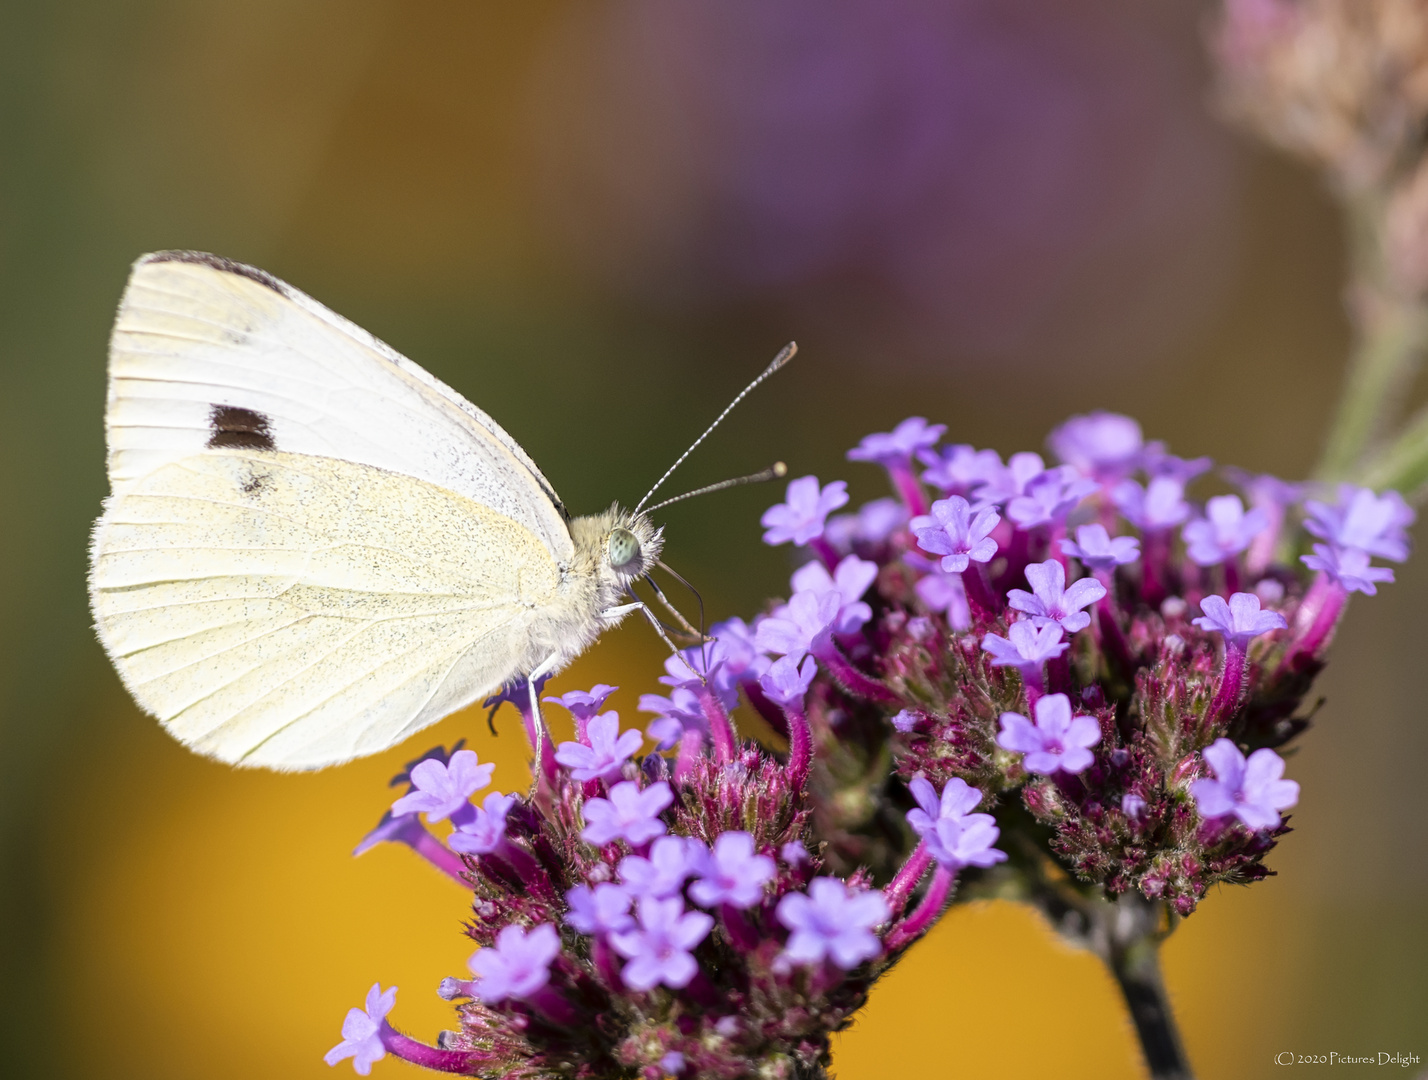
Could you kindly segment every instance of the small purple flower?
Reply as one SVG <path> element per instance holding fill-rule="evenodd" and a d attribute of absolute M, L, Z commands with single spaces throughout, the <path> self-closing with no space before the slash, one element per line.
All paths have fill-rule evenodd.
<path fill-rule="evenodd" d="M 1094 717 L 1080 715 L 1073 718 L 1069 697 L 1059 692 L 1038 698 L 1035 708 L 1036 724 L 1020 714 L 1008 712 L 1001 713 L 1001 729 L 996 742 L 1005 749 L 1024 754 L 1023 766 L 1030 772 L 1049 776 L 1059 770 L 1075 775 L 1085 770 L 1094 760 L 1089 748 L 1099 742 L 1101 735 L 1099 724 Z"/>
<path fill-rule="evenodd" d="M 796 593 L 788 603 L 759 624 L 755 638 L 757 646 L 764 651 L 788 656 L 797 661 L 809 652 L 817 650 L 830 636 L 842 604 L 841 594 L 832 591 L 819 593 L 809 591 Z"/>
<path fill-rule="evenodd" d="M 587 823 L 580 836 L 585 842 L 599 846 L 621 839 L 637 847 L 665 833 L 666 827 L 658 815 L 673 802 L 672 792 L 667 781 L 659 781 L 642 790 L 632 780 L 615 784 L 610 790 L 608 799 L 592 798 L 584 802 L 583 813 Z"/>
<path fill-rule="evenodd" d="M 387 1051 L 381 1036 L 386 1023 L 385 1018 L 394 1006 L 397 987 L 393 986 L 383 992 L 379 983 L 374 983 L 367 995 L 364 1009 L 350 1009 L 342 1025 L 342 1041 L 325 1054 L 324 1060 L 330 1067 L 351 1056 L 356 1074 L 365 1076 L 370 1074 L 372 1064 L 384 1057 Z"/>
<path fill-rule="evenodd" d="M 960 575 L 945 573 L 938 563 L 934 562 L 928 572 L 916 581 L 914 589 L 919 599 L 928 610 L 944 614 L 950 627 L 958 631 L 966 631 L 972 624 L 970 607 Z"/>
<path fill-rule="evenodd" d="M 1242 552 L 1269 523 L 1263 510 L 1255 508 L 1246 512 L 1240 498 L 1234 494 L 1210 498 L 1206 505 L 1206 517 L 1187 523 L 1182 532 L 1189 558 L 1201 566 L 1216 565 Z"/>
<path fill-rule="evenodd" d="M 610 695 L 617 691 L 618 687 L 602 684 L 598 684 L 588 691 L 571 691 L 559 696 L 548 696 L 542 699 L 546 702 L 560 705 L 578 719 L 587 721 L 598 713 Z"/>
<path fill-rule="evenodd" d="M 631 896 L 665 898 L 679 893 L 686 879 L 696 874 L 708 856 L 707 848 L 698 839 L 680 836 L 662 836 L 652 844 L 648 858 L 636 855 L 627 856 L 619 862 L 618 871 L 625 889 Z"/>
<path fill-rule="evenodd" d="M 1203 817 L 1208 820 L 1233 814 L 1251 830 L 1277 828 L 1281 821 L 1279 811 L 1293 807 L 1298 802 L 1299 786 L 1296 782 L 1282 779 L 1285 762 L 1272 749 L 1264 748 L 1254 751 L 1247 760 L 1236 745 L 1228 738 L 1220 738 L 1203 750 L 1202 755 L 1214 773 L 1215 779 L 1202 778 L 1191 783 L 1191 792 Z"/>
<path fill-rule="evenodd" d="M 395 815 L 424 811 L 430 823 L 439 822 L 464 807 L 473 793 L 489 785 L 494 763 L 478 765 L 476 752 L 469 750 L 460 750 L 453 754 L 448 764 L 434 758 L 421 761 L 410 770 L 410 780 L 415 789 L 393 802 L 392 811 Z"/>
<path fill-rule="evenodd" d="M 513 796 L 494 792 L 487 795 L 482 806 L 470 821 L 463 822 L 448 840 L 448 845 L 455 851 L 468 854 L 488 854 L 496 850 L 505 839 L 507 814 L 518 800 Z"/>
<path fill-rule="evenodd" d="M 756 681 L 769 666 L 770 658 L 758 649 L 755 643 L 756 629 L 737 617 L 714 624 L 709 631 L 716 641 L 710 644 L 710 684 L 727 708 L 733 708 L 738 699 L 738 686 L 742 683 Z M 688 650 L 697 653 L 698 649 Z"/>
<path fill-rule="evenodd" d="M 1057 622 L 1048 622 L 1036 629 L 1030 621 L 1020 621 L 1009 627 L 1007 639 L 991 633 L 984 636 L 982 644 L 984 650 L 992 654 L 992 666 L 1015 666 L 1025 673 L 1037 670 L 1049 660 L 1060 656 L 1069 646 L 1069 642 L 1062 641 L 1063 629 Z"/>
<path fill-rule="evenodd" d="M 974 488 L 998 477 L 1004 467 L 1000 457 L 995 450 L 977 450 L 965 443 L 942 448 L 940 453 L 934 450 L 919 450 L 918 457 L 927 467 L 920 477 L 924 482 L 940 489 L 946 494 L 968 495 Z"/>
<path fill-rule="evenodd" d="M 946 425 L 930 424 L 922 417 L 910 417 L 897 425 L 893 432 L 871 434 L 862 439 L 859 446 L 847 452 L 847 460 L 866 461 L 885 465 L 907 465 L 918 452 L 936 444 L 946 429 Z"/>
<path fill-rule="evenodd" d="M 618 713 L 612 711 L 594 717 L 588 721 L 587 730 L 588 745 L 577 742 L 562 742 L 555 753 L 556 761 L 570 769 L 572 778 L 578 781 L 612 780 L 618 777 L 626 763 L 642 744 L 643 740 L 639 732 L 630 729 L 620 734 Z"/>
<path fill-rule="evenodd" d="M 1282 515 L 1283 511 L 1303 497 L 1307 485 L 1285 481 L 1270 474 L 1254 474 L 1230 466 L 1223 471 L 1224 475 L 1243 491 L 1251 505 L 1274 511 L 1276 515 Z"/>
<path fill-rule="evenodd" d="M 793 593 L 808 591 L 816 593 L 834 591 L 840 596 L 840 605 L 834 627 L 836 633 L 843 634 L 855 633 L 873 617 L 870 606 L 861 599 L 878 576 L 878 567 L 876 563 L 860 559 L 855 555 L 849 555 L 840 560 L 831 576 L 822 561 L 812 561 L 799 568 L 793 575 L 790 583 Z"/>
<path fill-rule="evenodd" d="M 1341 549 L 1356 548 L 1377 556 L 1401 562 L 1408 557 L 1407 526 L 1412 524 L 1417 516 L 1398 492 L 1389 490 L 1379 497 L 1370 488 L 1340 485 L 1337 504 L 1331 505 L 1315 500 L 1307 500 L 1305 527 L 1309 532 Z"/>
<path fill-rule="evenodd" d="M 1093 578 L 1082 578 L 1073 583 L 1068 590 L 1065 586 L 1065 570 L 1058 561 L 1050 560 L 1042 563 L 1028 565 L 1025 574 L 1034 591 L 1029 593 L 1019 589 L 1008 590 L 1009 606 L 1030 615 L 1032 624 L 1038 627 L 1051 623 L 1057 624 L 1069 633 L 1076 633 L 1090 624 L 1090 615 L 1080 609 L 1096 602 L 1106 595 L 1106 588 Z"/>
<path fill-rule="evenodd" d="M 1143 444 L 1142 432 L 1139 424 L 1129 417 L 1104 411 L 1097 411 L 1086 415 L 1073 416 L 1052 432 L 1047 441 L 1048 445 L 1061 461 L 1103 481 L 1114 479 L 1132 471 L 1139 462 Z"/>
<path fill-rule="evenodd" d="M 1019 452 L 1011 456 L 1005 466 L 992 471 L 985 481 L 974 488 L 977 509 L 1003 505 L 1024 494 L 1028 485 L 1046 471 L 1044 461 L 1040 455 L 1033 452 Z"/>
<path fill-rule="evenodd" d="M 803 865 L 809 861 L 809 855 L 805 846 L 797 841 L 788 841 L 780 849 L 780 858 L 788 865 L 792 867 Z"/>
<path fill-rule="evenodd" d="M 638 906 L 639 928 L 612 935 L 610 940 L 615 950 L 628 960 L 620 975 L 626 984 L 637 991 L 647 991 L 661 984 L 677 989 L 687 986 L 699 969 L 691 952 L 706 937 L 715 920 L 703 912 L 687 912 L 682 898 L 659 899 L 647 897 L 640 900 Z"/>
<path fill-rule="evenodd" d="M 967 866 L 987 867 L 1006 859 L 1006 854 L 992 847 L 1000 835 L 992 815 L 969 813 L 982 801 L 983 793 L 956 776 L 946 783 L 940 798 L 930 782 L 918 775 L 908 785 L 919 807 L 907 813 L 907 821 L 927 846 L 928 853 L 941 865 L 955 871 Z"/>
<path fill-rule="evenodd" d="M 566 899 L 570 910 L 564 915 L 564 921 L 581 933 L 590 936 L 625 931 L 635 923 L 629 912 L 633 899 L 627 891 L 619 885 L 603 881 L 593 886 L 579 885 L 566 892 Z"/>
<path fill-rule="evenodd" d="M 1145 532 L 1158 532 L 1181 525 L 1193 511 L 1184 498 L 1184 482 L 1168 475 L 1152 478 L 1145 488 L 1133 480 L 1124 480 L 1111 491 L 1112 500 L 1128 521 Z"/>
<path fill-rule="evenodd" d="M 847 971 L 880 954 L 883 946 L 872 930 L 889 919 L 890 911 L 882 894 L 876 891 L 851 891 L 840 878 L 819 877 L 810 882 L 807 893 L 791 892 L 781 898 L 776 909 L 777 920 L 791 931 L 783 956 L 794 963 L 815 964 L 829 960 Z"/>
<path fill-rule="evenodd" d="M 945 571 L 959 573 L 966 570 L 971 560 L 986 564 L 996 554 L 998 544 L 989 536 L 1001 518 L 992 508 L 982 509 L 974 515 L 967 500 L 958 495 L 932 503 L 930 515 L 922 515 L 913 519 L 910 526 L 921 549 L 931 554 L 943 556 L 940 567 Z"/>
<path fill-rule="evenodd" d="M 739 909 L 751 908 L 762 900 L 764 885 L 775 877 L 776 866 L 772 858 L 755 852 L 753 837 L 748 832 L 728 831 L 716 837 L 711 854 L 707 857 L 696 881 L 690 887 L 690 895 L 695 902 L 705 907 L 727 904 Z"/>
<path fill-rule="evenodd" d="M 1134 561 L 1140 557 L 1140 542 L 1138 538 L 1127 536 L 1111 538 L 1103 525 L 1096 523 L 1077 526 L 1075 540 L 1064 539 L 1060 542 L 1061 552 L 1079 559 L 1089 570 L 1107 572 L 1117 567 Z"/>
<path fill-rule="evenodd" d="M 678 1051 L 669 1051 L 661 1057 L 659 1064 L 660 1069 L 669 1076 L 676 1076 L 683 1072 L 686 1066 L 686 1059 L 684 1054 Z"/>
<path fill-rule="evenodd" d="M 1232 595 L 1228 601 L 1217 595 L 1206 596 L 1199 602 L 1203 615 L 1191 621 L 1205 631 L 1220 633 L 1227 642 L 1241 648 L 1252 638 L 1274 630 L 1288 628 L 1284 616 L 1272 611 L 1262 611 L 1260 597 L 1254 593 L 1240 592 Z"/>
<path fill-rule="evenodd" d="M 778 545 L 791 541 L 800 546 L 822 535 L 826 519 L 831 512 L 847 504 L 846 482 L 839 480 L 821 488 L 816 476 L 809 475 L 791 481 L 787 488 L 785 502 L 773 506 L 764 512 L 760 523 L 767 529 L 762 539 L 769 545 Z"/>
<path fill-rule="evenodd" d="M 656 718 L 646 728 L 646 735 L 657 743 L 657 748 L 662 751 L 669 749 L 679 742 L 686 730 L 692 729 L 702 731 L 707 730 L 707 719 L 696 691 L 677 686 L 668 697 L 652 694 L 645 694 L 640 697 L 638 707 L 640 711 L 658 714 Z"/>
<path fill-rule="evenodd" d="M 1376 582 L 1394 583 L 1395 578 L 1393 569 L 1372 566 L 1368 552 L 1355 548 L 1337 550 L 1326 544 L 1314 544 L 1312 554 L 1301 556 L 1301 560 L 1312 569 L 1325 573 L 1349 592 L 1359 591 L 1369 595 L 1376 595 Z"/>
<path fill-rule="evenodd" d="M 909 733 L 914 730 L 919 720 L 919 714 L 910 709 L 902 709 L 891 718 L 890 722 L 894 729 L 902 733 Z"/>
<path fill-rule="evenodd" d="M 1168 452 L 1163 442 L 1156 441 L 1145 445 L 1140 463 L 1149 477 L 1167 476 L 1186 484 L 1213 468 L 1213 460 L 1207 456 L 1191 459 L 1182 458 Z"/>
<path fill-rule="evenodd" d="M 768 672 L 761 677 L 760 686 L 768 699 L 780 707 L 801 706 L 808 689 L 817 673 L 817 664 L 811 656 L 805 656 L 800 667 L 791 656 L 784 656 L 774 661 Z"/>
<path fill-rule="evenodd" d="M 491 1005 L 507 999 L 524 1000 L 546 985 L 549 979 L 549 967 L 561 950 L 561 941 L 556 927 L 550 923 L 540 923 L 527 932 L 514 923 L 503 927 L 497 936 L 494 946 L 481 949 L 474 954 L 469 965 L 476 978 L 474 982 L 474 995 L 484 1004 Z"/>
<path fill-rule="evenodd" d="M 907 521 L 908 512 L 902 501 L 889 497 L 885 497 L 863 504 L 855 514 L 842 514 L 829 518 L 825 528 L 825 538 L 838 550 L 846 551 L 858 543 L 873 544 L 882 543 Z"/>
<path fill-rule="evenodd" d="M 1095 481 L 1079 475 L 1069 465 L 1042 472 L 1027 484 L 1024 493 L 1011 499 L 1006 506 L 1007 516 L 1021 529 L 1030 529 L 1040 525 L 1061 523 L 1088 496 L 1099 488 Z"/>

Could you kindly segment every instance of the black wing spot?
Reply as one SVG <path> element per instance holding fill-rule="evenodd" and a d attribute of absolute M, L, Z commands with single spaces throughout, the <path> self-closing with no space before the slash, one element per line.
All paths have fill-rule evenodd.
<path fill-rule="evenodd" d="M 181 262 L 206 266 L 224 272 L 244 277 L 287 297 L 289 292 L 282 282 L 267 272 L 249 265 L 205 252 L 181 250 L 170 250 L 151 254 L 140 260 L 143 264 L 163 262 Z"/>
<path fill-rule="evenodd" d="M 236 448 L 266 450 L 276 450 L 276 445 L 272 436 L 269 418 L 260 412 L 240 407 L 214 404 L 211 408 L 209 422 L 211 433 L 207 444 L 208 448 Z"/>

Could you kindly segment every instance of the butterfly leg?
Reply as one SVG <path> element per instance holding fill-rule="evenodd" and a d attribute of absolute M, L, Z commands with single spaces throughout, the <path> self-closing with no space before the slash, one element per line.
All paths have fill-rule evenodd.
<path fill-rule="evenodd" d="M 547 729 L 540 706 L 538 687 L 541 680 L 553 670 L 559 659 L 560 653 L 553 653 L 527 675 L 527 681 L 532 719 L 535 732 L 535 755 L 536 767 L 538 771 L 545 768 L 547 755 L 550 751 L 551 737 Z"/>
<path fill-rule="evenodd" d="M 600 614 L 602 618 L 616 618 L 635 611 L 641 612 L 654 628 L 670 650 L 672 654 L 680 658 L 694 675 L 703 681 L 703 677 L 684 660 L 681 650 L 672 642 L 658 618 L 647 604 L 641 601 L 637 601 L 632 603 L 621 605 L 607 609 Z"/>

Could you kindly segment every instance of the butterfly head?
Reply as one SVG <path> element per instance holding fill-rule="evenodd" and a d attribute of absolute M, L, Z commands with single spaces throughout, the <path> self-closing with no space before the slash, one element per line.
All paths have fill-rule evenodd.
<path fill-rule="evenodd" d="M 653 526 L 647 517 L 616 511 L 605 539 L 605 556 L 608 566 L 624 582 L 631 581 L 645 574 L 658 558 L 662 547 L 662 531 Z"/>

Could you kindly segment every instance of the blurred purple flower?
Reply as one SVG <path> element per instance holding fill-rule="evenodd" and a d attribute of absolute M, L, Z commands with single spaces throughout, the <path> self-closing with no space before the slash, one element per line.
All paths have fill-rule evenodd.
<path fill-rule="evenodd" d="M 1080 475 L 1067 465 L 1055 469 L 1047 470 L 1027 483 L 1023 494 L 1012 498 L 1006 505 L 1007 516 L 1022 530 L 1046 524 L 1060 524 L 1088 496 L 1098 489 L 1096 481 Z"/>
<path fill-rule="evenodd" d="M 583 934 L 590 936 L 623 931 L 631 927 L 634 921 L 629 911 L 634 898 L 619 885 L 603 881 L 593 886 L 579 885 L 567 891 L 566 898 L 569 910 L 564 917 L 564 921 Z"/>
<path fill-rule="evenodd" d="M 1323 572 L 1349 592 L 1359 591 L 1369 595 L 1376 595 L 1376 583 L 1382 582 L 1393 583 L 1395 578 L 1392 568 L 1374 567 L 1367 552 L 1356 548 L 1337 550 L 1326 544 L 1313 544 L 1313 554 L 1301 556 L 1301 560 L 1312 569 Z"/>
<path fill-rule="evenodd" d="M 804 656 L 801 666 L 790 656 L 784 656 L 774 661 L 768 672 L 761 677 L 760 684 L 765 696 L 773 703 L 782 707 L 801 706 L 808 689 L 817 673 L 817 665 L 812 656 Z"/>
<path fill-rule="evenodd" d="M 1235 556 L 1246 549 L 1257 535 L 1268 526 L 1268 517 L 1262 509 L 1255 508 L 1246 512 L 1240 498 L 1234 494 L 1210 498 L 1206 505 L 1206 517 L 1187 523 L 1182 532 L 1189 558 L 1201 566 L 1215 565 Z"/>
<path fill-rule="evenodd" d="M 1151 479 L 1145 488 L 1133 480 L 1124 480 L 1115 487 L 1111 494 L 1112 500 L 1127 520 L 1145 532 L 1157 532 L 1179 525 L 1190 516 L 1192 509 L 1184 499 L 1184 483 L 1174 477 L 1162 476 Z"/>
<path fill-rule="evenodd" d="M 461 750 L 453 754 L 447 764 L 433 758 L 421 761 L 410 770 L 410 781 L 415 789 L 393 802 L 392 809 L 394 816 L 422 811 L 431 823 L 439 822 L 468 804 L 469 797 L 475 792 L 489 785 L 494 763 L 479 765 L 475 751 Z"/>
<path fill-rule="evenodd" d="M 762 514 L 761 523 L 765 528 L 764 543 L 778 545 L 791 541 L 800 546 L 822 535 L 826 519 L 831 512 L 847 504 L 846 482 L 837 480 L 821 488 L 816 476 L 809 475 L 791 481 L 787 488 L 785 502 L 772 506 Z"/>
<path fill-rule="evenodd" d="M 570 769 L 572 777 L 578 781 L 612 780 L 618 777 L 627 761 L 642 745 L 643 739 L 637 731 L 631 730 L 620 733 L 618 713 L 611 711 L 588 720 L 587 731 L 588 745 L 580 742 L 562 742 L 555 753 L 556 761 Z"/>
<path fill-rule="evenodd" d="M 993 509 L 985 508 L 973 515 L 967 500 L 959 496 L 933 502 L 930 514 L 914 518 L 910 526 L 922 551 L 943 556 L 940 567 L 947 572 L 964 572 L 971 561 L 986 563 L 997 553 L 997 543 L 989 536 L 1001 518 Z"/>
<path fill-rule="evenodd" d="M 507 999 L 526 999 L 546 985 L 549 979 L 549 967 L 561 949 L 560 935 L 552 923 L 540 923 L 527 932 L 513 923 L 502 928 L 493 946 L 480 949 L 472 957 L 469 965 L 474 975 L 474 993 L 483 1004 L 491 1005 Z"/>
<path fill-rule="evenodd" d="M 993 506 L 1001 506 L 1024 494 L 1028 485 L 1046 471 L 1044 460 L 1040 455 L 1033 452 L 1019 452 L 1012 455 L 1005 466 L 990 470 L 984 482 L 974 488 L 973 495 L 977 509 Z"/>
<path fill-rule="evenodd" d="M 1115 566 L 1127 564 L 1140 558 L 1140 539 L 1129 536 L 1111 538 L 1104 526 L 1096 522 L 1076 527 L 1076 540 L 1063 539 L 1059 544 L 1063 553 L 1079 559 L 1089 570 L 1106 572 L 1113 570 Z"/>
<path fill-rule="evenodd" d="M 1191 459 L 1182 458 L 1168 452 L 1164 443 L 1157 441 L 1146 445 L 1141 460 L 1141 466 L 1150 478 L 1165 476 L 1178 480 L 1182 485 L 1187 485 L 1194 479 L 1213 468 L 1213 460 L 1207 456 Z"/>
<path fill-rule="evenodd" d="M 763 897 L 763 886 L 777 875 L 773 858 L 755 852 L 754 839 L 748 832 L 728 831 L 716 837 L 711 854 L 706 859 L 697 879 L 690 887 L 690 895 L 695 902 L 707 908 L 726 903 L 737 909 L 746 909 L 759 903 Z"/>
<path fill-rule="evenodd" d="M 383 993 L 379 983 L 374 983 L 367 994 L 364 1009 L 352 1008 L 348 1013 L 342 1025 L 342 1041 L 324 1055 L 324 1060 L 330 1067 L 351 1056 L 356 1074 L 365 1076 L 370 1074 L 372 1064 L 384 1057 L 387 1051 L 381 1037 L 386 1016 L 394 1006 L 397 987 L 391 986 Z"/>
<path fill-rule="evenodd" d="M 927 467 L 920 476 L 923 482 L 938 488 L 947 494 L 969 495 L 974 488 L 999 476 L 1004 467 L 997 451 L 989 449 L 979 451 L 966 444 L 958 444 L 935 450 L 919 450 L 918 457 Z"/>
<path fill-rule="evenodd" d="M 1206 632 L 1220 633 L 1227 642 L 1241 648 L 1252 638 L 1274 630 L 1288 628 L 1284 616 L 1272 611 L 1262 611 L 1260 597 L 1254 593 L 1240 592 L 1232 595 L 1228 601 L 1217 595 L 1206 596 L 1199 602 L 1203 615 L 1191 621 Z"/>
<path fill-rule="evenodd" d="M 907 521 L 908 513 L 906 506 L 899 500 L 888 496 L 863 504 L 856 513 L 836 515 L 827 520 L 824 536 L 837 550 L 847 551 L 857 543 L 876 544 L 882 543 Z"/>
<path fill-rule="evenodd" d="M 560 704 L 579 720 L 587 721 L 598 713 L 610 695 L 617 691 L 618 687 L 598 683 L 588 691 L 571 691 L 559 696 L 548 696 L 542 699 L 548 703 Z"/>
<path fill-rule="evenodd" d="M 1337 502 L 1331 505 L 1315 500 L 1306 501 L 1305 529 L 1341 549 L 1356 548 L 1377 556 L 1401 562 L 1409 556 L 1406 528 L 1414 522 L 1416 515 L 1398 492 L 1389 490 L 1379 497 L 1369 488 L 1343 484 L 1339 489 Z"/>
<path fill-rule="evenodd" d="M 1237 746 L 1228 738 L 1220 738 L 1201 752 L 1216 779 L 1200 778 L 1191 784 L 1191 792 L 1203 818 L 1211 819 L 1233 814 L 1249 829 L 1275 829 L 1281 822 L 1279 811 L 1293 807 L 1298 802 L 1299 786 L 1296 782 L 1282 779 L 1285 763 L 1272 749 L 1264 748 L 1254 751 L 1247 760 Z"/>
<path fill-rule="evenodd" d="M 1060 461 L 1104 482 L 1119 478 L 1132 471 L 1139 464 L 1143 443 L 1141 427 L 1136 421 L 1123 415 L 1102 411 L 1097 411 L 1086 415 L 1073 416 L 1050 434 L 1046 443 Z"/>
<path fill-rule="evenodd" d="M 914 416 L 903 421 L 890 433 L 877 433 L 865 436 L 857 447 L 848 451 L 845 457 L 852 461 L 865 461 L 885 465 L 909 465 L 918 452 L 935 445 L 947 428 L 945 424 L 929 424 L 925 418 Z"/>
<path fill-rule="evenodd" d="M 1090 624 L 1090 615 L 1080 610 L 1106 596 L 1106 588 L 1093 578 L 1081 578 L 1066 589 L 1064 567 L 1054 560 L 1027 565 L 1025 576 L 1034 589 L 1032 594 L 1019 589 L 1008 590 L 1009 606 L 1030 615 L 1032 624 L 1038 627 L 1051 623 L 1057 624 L 1069 633 L 1076 633 Z"/>
<path fill-rule="evenodd" d="M 624 982 L 635 990 L 647 991 L 661 984 L 677 989 L 687 986 L 699 969 L 691 953 L 707 935 L 715 920 L 703 912 L 686 912 L 683 898 L 656 899 L 647 896 L 638 902 L 638 928 L 614 934 L 610 938 L 613 948 L 628 960 L 621 973 Z"/>
<path fill-rule="evenodd" d="M 970 813 L 982 800 L 982 793 L 955 776 L 946 783 L 940 798 L 930 782 L 918 775 L 908 785 L 919 807 L 906 814 L 910 825 L 927 846 L 928 853 L 941 865 L 955 871 L 967 866 L 990 866 L 1007 858 L 1006 854 L 992 847 L 1000 835 L 992 815 Z"/>
<path fill-rule="evenodd" d="M 963 632 L 972 626 L 971 613 L 961 575 L 948 573 L 942 570 L 939 563 L 933 562 L 930 570 L 916 581 L 914 589 L 920 601 L 931 611 L 943 613 L 952 629 Z"/>
<path fill-rule="evenodd" d="M 627 781 L 616 784 L 610 790 L 608 799 L 594 798 L 584 801 L 583 812 L 587 823 L 580 836 L 587 842 L 597 847 L 622 838 L 635 847 L 665 833 L 667 827 L 657 816 L 673 802 L 673 795 L 668 782 L 660 780 L 642 791 L 635 782 Z"/>
<path fill-rule="evenodd" d="M 656 742 L 659 750 L 667 750 L 674 746 L 688 729 L 703 731 L 707 729 L 708 723 L 701 701 L 695 691 L 682 687 L 675 687 L 669 697 L 653 694 L 645 694 L 640 697 L 638 707 L 640 711 L 658 714 L 646 727 L 646 735 Z"/>
<path fill-rule="evenodd" d="M 810 882 L 807 893 L 791 892 L 781 898 L 776 909 L 777 920 L 791 931 L 783 956 L 794 963 L 815 964 L 830 960 L 845 971 L 881 954 L 882 944 L 872 930 L 889 919 L 890 911 L 882 894 L 875 891 L 852 891 L 838 878 L 819 877 Z"/>
<path fill-rule="evenodd" d="M 1030 772 L 1049 776 L 1059 770 L 1072 774 L 1083 772 L 1094 760 L 1089 748 L 1099 742 L 1101 736 L 1099 724 L 1094 717 L 1080 715 L 1073 717 L 1069 699 L 1064 693 L 1047 694 L 1038 699 L 1034 707 L 1036 722 L 1014 712 L 1001 713 L 1001 729 L 996 742 L 1005 749 L 1024 754 L 1023 766 Z"/>
<path fill-rule="evenodd" d="M 849 555 L 840 560 L 831 576 L 822 561 L 814 560 L 799 568 L 793 575 L 790 584 L 794 593 L 807 591 L 818 593 L 833 591 L 840 596 L 840 605 L 834 626 L 835 632 L 842 634 L 855 633 L 872 618 L 871 607 L 860 599 L 876 579 L 879 570 L 876 563 L 863 560 L 854 555 Z"/>

